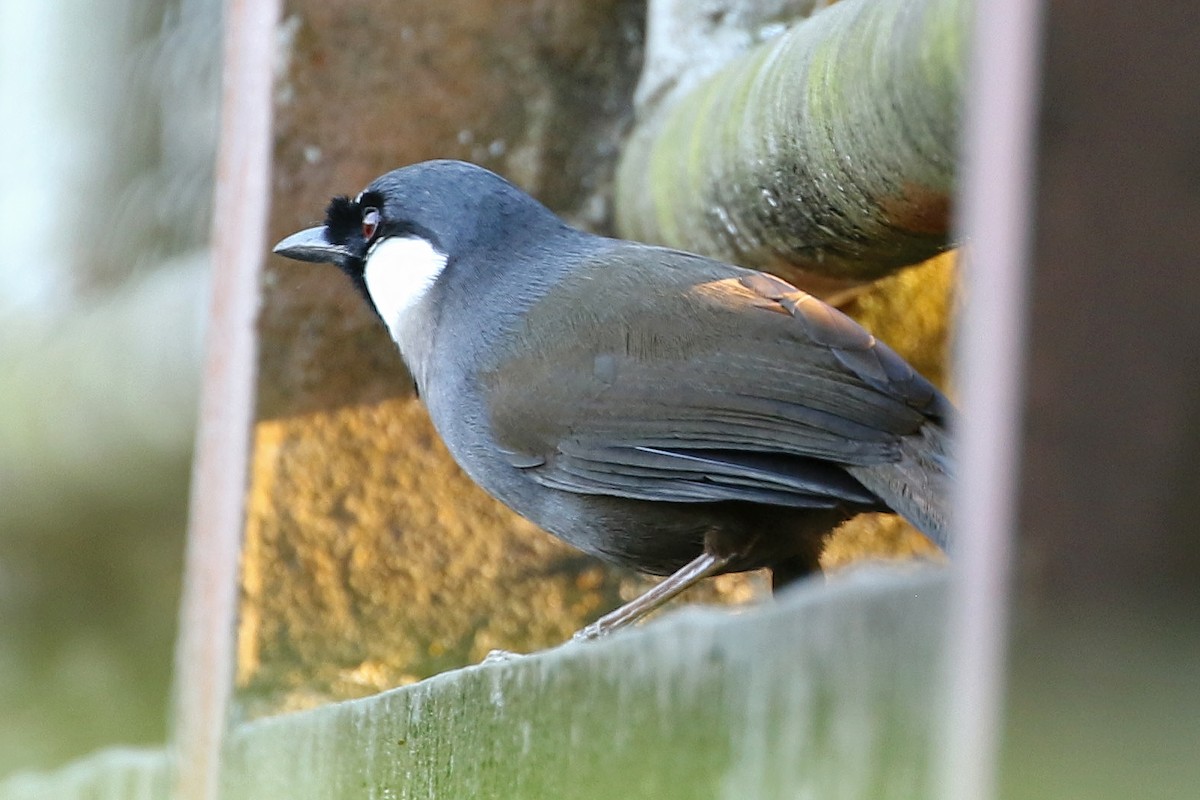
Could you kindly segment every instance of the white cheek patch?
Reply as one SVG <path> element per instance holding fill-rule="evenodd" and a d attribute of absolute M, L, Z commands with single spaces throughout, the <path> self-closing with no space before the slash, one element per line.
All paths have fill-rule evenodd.
<path fill-rule="evenodd" d="M 395 339 L 406 316 L 428 292 L 446 265 L 448 258 L 425 239 L 414 237 L 389 237 L 376 242 L 368 251 L 364 273 L 364 279 L 373 303 Z"/>

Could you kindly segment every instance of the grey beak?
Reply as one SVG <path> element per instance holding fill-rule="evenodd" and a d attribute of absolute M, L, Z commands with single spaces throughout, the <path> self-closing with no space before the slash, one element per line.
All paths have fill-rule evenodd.
<path fill-rule="evenodd" d="M 345 246 L 332 243 L 327 239 L 325 226 L 319 226 L 306 229 L 290 235 L 274 246 L 273 252 L 291 259 L 308 262 L 343 264 L 352 255 Z"/>

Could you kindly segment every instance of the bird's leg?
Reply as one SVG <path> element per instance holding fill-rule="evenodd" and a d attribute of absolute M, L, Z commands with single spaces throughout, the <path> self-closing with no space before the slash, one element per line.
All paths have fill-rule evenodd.
<path fill-rule="evenodd" d="M 735 559 L 732 555 L 716 555 L 706 551 L 698 557 L 634 600 L 603 616 L 576 633 L 572 638 L 578 641 L 595 639 L 638 621 L 699 581 L 720 572 Z"/>

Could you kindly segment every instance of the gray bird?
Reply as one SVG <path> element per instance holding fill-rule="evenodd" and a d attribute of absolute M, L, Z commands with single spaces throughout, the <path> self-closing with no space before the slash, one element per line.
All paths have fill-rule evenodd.
<path fill-rule="evenodd" d="M 570 227 L 545 207 L 499 176 L 475 165 L 441 159 L 397 169 L 373 181 L 356 199 L 333 198 L 324 223 L 281 240 L 273 251 L 296 260 L 333 263 L 348 275 L 390 331 L 447 448 L 474 482 L 517 512 L 585 553 L 667 578 L 652 591 L 581 630 L 580 637 L 595 636 L 635 620 L 706 576 L 768 567 L 776 588 L 816 570 L 824 538 L 837 525 L 860 512 L 890 510 L 900 513 L 944 549 L 950 477 L 946 425 L 952 407 L 938 390 L 889 348 L 843 314 L 773 276 L 683 252 L 590 234 Z"/>

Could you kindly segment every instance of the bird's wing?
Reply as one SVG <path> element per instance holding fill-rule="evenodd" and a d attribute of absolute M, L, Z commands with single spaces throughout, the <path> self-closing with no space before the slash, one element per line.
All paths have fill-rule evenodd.
<path fill-rule="evenodd" d="M 949 411 L 945 399 L 907 363 L 846 316 L 775 278 L 676 251 L 615 242 L 602 259 L 588 259 L 530 309 L 504 360 L 482 375 L 494 436 L 510 460 L 540 484 L 565 491 L 674 502 L 744 500 L 792 506 L 875 505 L 880 501 L 842 468 L 895 461 L 900 439 Z"/>

